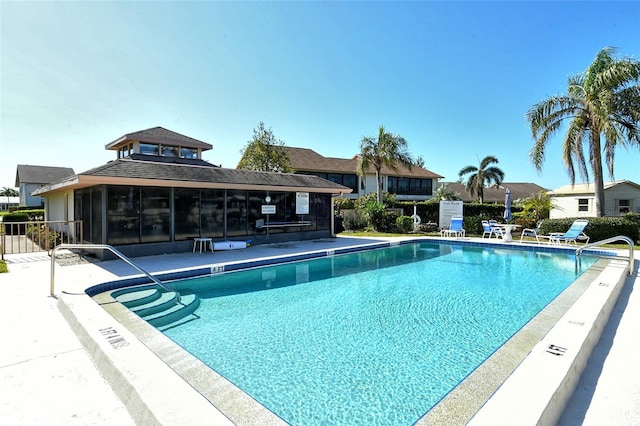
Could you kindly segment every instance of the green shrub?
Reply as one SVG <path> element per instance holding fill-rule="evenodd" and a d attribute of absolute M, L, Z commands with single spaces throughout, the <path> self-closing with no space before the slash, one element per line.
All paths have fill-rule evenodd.
<path fill-rule="evenodd" d="M 368 222 L 373 228 L 376 232 L 385 232 L 387 227 L 385 222 L 386 216 L 386 212 L 385 205 L 376 201 L 373 199 L 369 199 L 366 204 L 363 205 L 361 209 L 364 215 Z"/>
<path fill-rule="evenodd" d="M 481 221 L 487 219 L 486 217 L 478 216 L 464 216 L 463 223 L 463 229 L 465 229 L 466 234 L 482 234 L 483 230 Z"/>
<path fill-rule="evenodd" d="M 597 242 L 608 238 L 622 235 L 630 238 L 635 242 L 639 240 L 639 235 L 640 231 L 635 223 L 627 220 L 622 217 L 592 217 L 586 218 L 589 222 L 584 233 L 590 237 L 589 242 Z M 580 218 L 563 218 L 561 219 L 548 219 L 543 221 L 540 228 L 541 235 L 548 235 L 553 232 L 566 232 L 574 221 Z"/>
<path fill-rule="evenodd" d="M 4 260 L 0 260 L 0 273 L 4 273 L 8 272 L 8 268 L 6 262 Z"/>
<path fill-rule="evenodd" d="M 348 231 L 360 231 L 366 228 L 367 222 L 363 215 L 359 211 L 350 211 L 344 212 L 343 217 L 343 227 Z"/>
<path fill-rule="evenodd" d="M 411 217 L 402 215 L 403 216 L 398 216 L 396 220 L 396 225 L 399 230 L 403 233 L 408 233 L 413 230 L 413 220 Z"/>
<path fill-rule="evenodd" d="M 335 198 L 334 201 L 335 214 L 340 215 L 343 210 L 351 210 L 355 208 L 355 204 L 354 200 L 347 198 Z"/>

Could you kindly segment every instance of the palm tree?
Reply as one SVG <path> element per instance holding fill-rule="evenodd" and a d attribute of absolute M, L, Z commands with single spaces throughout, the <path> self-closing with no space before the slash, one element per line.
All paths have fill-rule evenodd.
<path fill-rule="evenodd" d="M 380 125 L 379 130 L 378 137 L 364 137 L 359 144 L 361 145 L 357 168 L 357 172 L 364 179 L 370 166 L 374 168 L 376 176 L 377 188 L 377 199 L 380 204 L 382 201 L 382 182 L 381 169 L 385 165 L 393 170 L 397 170 L 398 163 L 406 167 L 411 170 L 413 161 L 407 150 L 407 142 L 403 137 L 386 132 L 384 126 Z"/>
<path fill-rule="evenodd" d="M 484 188 L 490 186 L 493 181 L 498 185 L 500 185 L 504 179 L 504 172 L 499 168 L 494 166 L 488 167 L 492 164 L 498 164 L 499 162 L 497 158 L 493 156 L 487 156 L 480 162 L 479 167 L 473 166 L 467 166 L 460 170 L 459 177 L 462 178 L 466 175 L 471 174 L 468 179 L 465 185 L 466 189 L 473 195 L 478 195 L 481 204 L 484 202 L 483 193 Z"/>
<path fill-rule="evenodd" d="M 613 57 L 615 49 L 606 47 L 598 53 L 594 61 L 584 73 L 569 78 L 567 93 L 551 97 L 532 106 L 526 115 L 535 142 L 530 152 L 530 158 L 537 170 L 541 170 L 547 144 L 564 122 L 569 122 L 562 146 L 562 158 L 572 184 L 575 183 L 575 166 L 585 181 L 590 180 L 584 151 L 588 152 L 588 161 L 593 173 L 595 196 L 595 209 L 598 216 L 605 216 L 602 158 L 603 151 L 609 173 L 613 180 L 615 148 L 621 146 L 640 145 L 640 86 L 638 82 L 640 75 L 640 62 L 629 58 L 617 59 Z"/>
<path fill-rule="evenodd" d="M 16 190 L 12 188 L 7 187 L 3 187 L 0 191 L 0 196 L 15 197 L 19 196 L 19 192 Z"/>

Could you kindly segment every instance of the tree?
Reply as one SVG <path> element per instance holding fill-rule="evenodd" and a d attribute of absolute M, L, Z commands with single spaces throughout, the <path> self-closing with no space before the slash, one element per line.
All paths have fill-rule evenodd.
<path fill-rule="evenodd" d="M 0 190 L 0 196 L 15 197 L 19 196 L 19 192 L 12 188 L 6 187 L 5 187 Z"/>
<path fill-rule="evenodd" d="M 499 163 L 498 159 L 493 156 L 487 156 L 480 162 L 479 167 L 469 165 L 460 170 L 459 175 L 460 178 L 470 174 L 465 185 L 466 189 L 473 195 L 478 195 L 481 204 L 484 202 L 483 193 L 484 188 L 490 186 L 493 181 L 498 185 L 500 185 L 504 179 L 504 173 L 500 168 L 490 165 Z"/>
<path fill-rule="evenodd" d="M 443 184 L 437 188 L 436 193 L 436 199 L 439 201 L 443 200 L 458 201 L 462 200 L 459 194 L 452 190 L 448 184 Z"/>
<path fill-rule="evenodd" d="M 245 169 L 259 171 L 265 171 L 286 173 L 294 171 L 290 161 L 288 153 L 284 147 L 284 142 L 275 138 L 271 129 L 266 129 L 263 122 L 260 122 L 257 128 L 253 128 L 253 139 L 247 143 L 241 151 L 242 157 L 237 166 L 238 169 Z"/>
<path fill-rule="evenodd" d="M 399 163 L 411 170 L 413 164 L 413 160 L 407 150 L 407 142 L 403 137 L 386 132 L 384 126 L 380 125 L 377 138 L 373 137 L 363 137 L 360 143 L 360 152 L 357 167 L 357 172 L 364 180 L 366 176 L 367 171 L 371 166 L 375 170 L 377 187 L 377 199 L 380 204 L 382 201 L 382 181 L 381 170 L 384 165 L 396 171 Z"/>
<path fill-rule="evenodd" d="M 567 128 L 562 147 L 562 159 L 572 184 L 575 184 L 575 171 L 576 165 L 580 175 L 585 181 L 589 180 L 587 161 L 584 153 L 588 151 L 588 162 L 593 173 L 595 196 L 595 209 L 598 216 L 605 216 L 602 156 L 604 152 L 609 174 L 613 180 L 615 149 L 619 146 L 640 146 L 640 87 L 638 83 L 640 75 L 640 62 L 629 58 L 618 59 L 614 58 L 615 48 L 604 48 L 597 55 L 594 61 L 584 73 L 569 78 L 567 93 L 551 97 L 532 106 L 526 115 L 535 141 L 529 155 L 534 166 L 540 171 L 545 155 L 545 149 L 552 136 L 566 123 Z"/>
<path fill-rule="evenodd" d="M 540 192 L 522 200 L 520 204 L 523 208 L 524 215 L 533 219 L 537 222 L 549 218 L 550 212 L 554 206 L 548 194 L 544 191 L 540 191 Z"/>

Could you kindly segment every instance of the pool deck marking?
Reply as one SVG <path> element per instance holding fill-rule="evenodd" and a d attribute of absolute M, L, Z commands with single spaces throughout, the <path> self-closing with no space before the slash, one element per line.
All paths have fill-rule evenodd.
<path fill-rule="evenodd" d="M 59 304 L 66 304 L 66 302 L 67 296 L 65 295 L 60 299 Z M 525 246 L 517 244 L 519 245 L 511 245 L 511 247 L 518 248 L 522 248 Z M 150 410 L 154 413 L 157 408 L 163 409 L 160 407 L 154 407 L 154 408 Z M 481 243 L 474 243 L 471 245 L 481 245 L 483 246 L 486 245 L 480 242 Z M 535 250 L 539 248 L 541 246 L 533 246 L 533 250 Z M 184 422 L 184 420 L 186 419 L 182 418 L 182 424 L 189 424 Z M 501 246 L 498 244 L 491 244 L 491 246 Z M 431 241 L 438 242 L 436 241 L 440 239 L 432 239 Z M 575 374 L 574 376 L 578 376 L 575 379 L 579 378 L 579 374 Z M 163 336 L 165 336 L 156 331 L 151 327 L 156 333 L 158 333 Z M 552 251 L 561 251 L 556 249 L 555 249 L 553 250 L 549 250 Z M 97 307 L 94 302 L 91 302 L 93 305 Z M 253 424 L 250 422 L 248 423 L 241 423 L 244 424 Z M 460 424 L 458 423 L 449 423 L 452 424 Z M 61 311 L 62 310 L 65 308 L 61 307 Z M 412 242 L 416 239 L 414 239 L 410 241 Z M 92 345 L 90 345 L 86 347 L 88 348 Z M 71 319 L 70 322 L 73 321 L 73 319 Z M 572 393 L 569 393 L 569 397 L 571 394 Z M 94 351 L 89 351 L 90 353 Z M 203 396 L 199 394 L 200 393 L 197 393 L 201 396 Z M 479 424 L 483 424 L 481 423 L 476 423 Z M 274 258 L 276 257 L 278 256 L 274 256 Z M 86 298 L 90 300 L 88 297 Z M 145 321 L 139 320 L 143 322 Z M 118 324 L 117 322 L 114 324 Z M 77 329 L 76 332 L 77 333 L 78 333 Z M 588 355 L 587 353 L 587 357 L 588 359 Z M 431 411 L 435 411 L 435 408 L 434 410 Z M 74 298 L 76 297 L 75 295 Z M 596 341 L 597 343 L 597 338 Z M 123 401 L 125 400 L 124 398 Z"/>

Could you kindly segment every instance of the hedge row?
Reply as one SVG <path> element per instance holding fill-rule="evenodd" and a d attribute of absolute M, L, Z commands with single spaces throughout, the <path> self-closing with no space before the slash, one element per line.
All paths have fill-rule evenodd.
<path fill-rule="evenodd" d="M 27 210 L 18 210 L 11 212 L 2 214 L 3 222 L 23 222 L 40 220 L 44 220 L 44 209 L 29 209 Z"/>
<path fill-rule="evenodd" d="M 621 217 L 595 217 L 585 218 L 590 221 L 585 229 L 584 233 L 590 237 L 589 242 L 594 242 L 617 236 L 626 236 L 630 238 L 635 242 L 640 241 L 640 222 L 635 222 L 629 219 L 625 216 Z M 560 219 L 547 219 L 542 221 L 539 232 L 543 235 L 548 235 L 553 232 L 566 232 L 574 221 L 580 218 L 564 218 Z"/>

